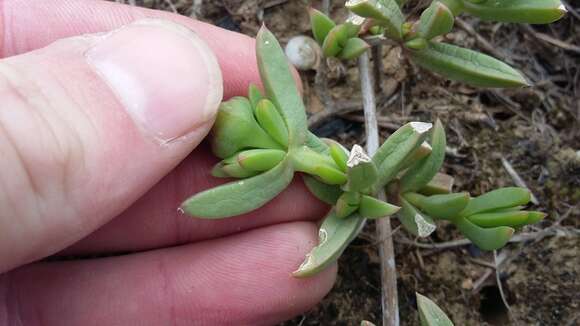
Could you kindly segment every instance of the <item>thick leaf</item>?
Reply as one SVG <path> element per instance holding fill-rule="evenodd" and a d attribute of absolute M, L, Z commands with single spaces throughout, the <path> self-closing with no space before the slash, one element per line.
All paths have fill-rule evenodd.
<path fill-rule="evenodd" d="M 452 192 L 454 182 L 454 178 L 452 176 L 442 173 L 437 173 L 433 179 L 425 186 L 418 191 L 422 194 L 430 196 L 431 195 L 444 194 L 448 194 Z"/>
<path fill-rule="evenodd" d="M 447 6 L 438 1 L 434 1 L 421 15 L 420 22 L 419 34 L 426 39 L 429 40 L 437 36 L 446 34 L 451 31 L 454 23 L 454 16 Z"/>
<path fill-rule="evenodd" d="M 312 276 L 318 273 L 336 261 L 346 248 L 351 241 L 356 237 L 364 225 L 365 219 L 356 214 L 344 219 L 338 217 L 333 210 L 326 217 L 319 230 L 319 244 L 307 255 L 305 260 L 298 269 L 292 275 L 299 278 Z"/>
<path fill-rule="evenodd" d="M 250 84 L 248 91 L 248 98 L 251 104 L 251 108 L 255 110 L 258 104 L 258 102 L 264 98 L 259 88 L 254 84 Z"/>
<path fill-rule="evenodd" d="M 317 136 L 312 133 L 312 132 L 308 131 L 307 134 L 306 142 L 306 146 L 310 148 L 316 152 L 321 154 L 325 154 L 329 153 L 329 146 L 321 139 Z"/>
<path fill-rule="evenodd" d="M 460 15 L 463 10 L 465 0 L 437 0 L 439 1 L 445 5 L 451 12 L 454 16 L 456 16 Z"/>
<path fill-rule="evenodd" d="M 442 310 L 432 301 L 428 298 L 416 292 L 417 302 L 421 324 L 421 326 L 453 326 L 452 322 Z"/>
<path fill-rule="evenodd" d="M 181 207 L 186 213 L 196 217 L 212 219 L 219 219 L 238 215 L 250 212 L 262 206 L 275 197 L 289 185 L 292 180 L 293 174 L 292 168 L 287 159 L 271 170 L 251 178 L 230 183 L 198 193 L 184 202 Z"/>
<path fill-rule="evenodd" d="M 239 97 L 235 97 L 230 100 L 221 103 L 212 131 L 213 135 L 212 140 L 212 150 L 215 155 L 221 158 L 229 158 L 243 148 L 264 148 L 283 149 L 283 147 L 267 134 L 259 125 L 255 119 L 251 105 L 247 98 Z"/>
<path fill-rule="evenodd" d="M 528 219 L 525 224 L 529 225 L 537 223 L 543 220 L 547 215 L 547 214 L 542 212 L 532 211 L 533 212 L 528 212 Z"/>
<path fill-rule="evenodd" d="M 337 57 L 342 50 L 346 44 L 349 37 L 349 26 L 346 24 L 341 24 L 334 27 L 328 34 L 324 41 L 322 48 L 323 53 L 325 57 Z"/>
<path fill-rule="evenodd" d="M 235 160 L 233 162 L 229 163 L 224 160 L 214 166 L 211 172 L 212 176 L 220 178 L 247 178 L 252 177 L 259 174 L 259 171 L 250 170 L 243 167 Z"/>
<path fill-rule="evenodd" d="M 412 204 L 430 216 L 440 219 L 445 219 L 449 220 L 455 218 L 467 205 L 470 199 L 469 194 L 465 192 L 463 193 L 449 194 L 435 195 L 427 197 L 416 193 L 408 193 L 404 194 L 404 198 L 408 200 Z"/>
<path fill-rule="evenodd" d="M 427 237 L 431 234 L 436 230 L 436 225 L 434 221 L 428 216 L 422 213 L 405 199 L 401 197 L 401 209 L 397 215 L 400 221 L 408 232 L 409 232 L 416 236 L 423 237 L 421 238 Z"/>
<path fill-rule="evenodd" d="M 303 179 L 305 184 L 311 193 L 317 198 L 322 201 L 330 205 L 335 205 L 337 201 L 343 192 L 339 186 L 334 185 L 329 185 L 318 180 L 308 175 L 303 175 Z"/>
<path fill-rule="evenodd" d="M 278 42 L 272 33 L 267 28 L 262 27 L 257 37 L 256 46 L 257 58 L 261 79 L 264 85 L 268 97 L 275 105 L 282 115 L 289 130 L 289 147 L 295 147 L 302 145 L 306 139 L 307 135 L 307 120 L 304 105 L 289 66 L 286 55 Z"/>
<path fill-rule="evenodd" d="M 404 46 L 409 49 L 419 51 L 424 50 L 428 45 L 428 43 L 426 39 L 422 37 L 418 37 L 413 39 L 412 39 L 404 43 Z"/>
<path fill-rule="evenodd" d="M 341 185 L 346 183 L 347 177 L 345 173 L 341 171 L 332 158 L 324 154 L 319 153 L 306 146 L 301 147 L 290 151 L 289 155 L 292 161 L 292 165 L 296 171 L 303 172 L 318 177 L 322 181 L 328 184 L 335 185 Z"/>
<path fill-rule="evenodd" d="M 390 204 L 364 194 L 361 198 L 359 208 L 359 214 L 364 217 L 370 219 L 376 219 L 385 217 L 390 216 L 396 213 L 400 210 L 400 207 Z"/>
<path fill-rule="evenodd" d="M 401 192 L 417 191 L 427 185 L 440 170 L 444 160 L 446 145 L 446 138 L 444 129 L 440 120 L 437 120 L 433 129 L 431 137 L 431 144 L 432 150 L 431 154 L 410 167 L 401 179 Z"/>
<path fill-rule="evenodd" d="M 483 228 L 474 224 L 465 218 L 459 218 L 453 221 L 465 237 L 472 241 L 479 249 L 490 251 L 499 249 L 506 245 L 514 232 L 514 228 L 503 226 L 491 228 Z"/>
<path fill-rule="evenodd" d="M 312 7 L 309 11 L 312 28 L 313 35 L 316 41 L 321 45 L 322 45 L 324 41 L 331 29 L 337 25 L 330 18 L 320 11 L 313 8 Z"/>
<path fill-rule="evenodd" d="M 255 115 L 261 127 L 275 140 L 281 145 L 287 148 L 288 146 L 288 130 L 280 113 L 275 106 L 270 100 L 266 99 L 261 99 L 258 103 L 255 109 Z"/>
<path fill-rule="evenodd" d="M 514 211 L 510 212 L 494 212 L 477 214 L 467 217 L 467 219 L 478 226 L 486 228 L 502 226 L 508 226 L 513 227 L 525 225 L 528 220 L 529 212 L 525 211 Z"/>
<path fill-rule="evenodd" d="M 358 58 L 359 56 L 370 48 L 370 45 L 360 38 L 355 37 L 347 40 L 345 45 L 339 55 L 339 59 L 348 60 Z"/>
<path fill-rule="evenodd" d="M 562 3 L 558 0 L 494 0 L 492 1 L 486 1 L 479 3 L 475 3 L 467 1 L 464 2 L 464 11 L 485 20 L 504 22 L 539 24 L 548 24 L 560 19 L 567 12 Z"/>
<path fill-rule="evenodd" d="M 351 151 L 347 164 L 347 177 L 348 181 L 344 187 L 345 190 L 350 191 L 361 192 L 370 187 L 376 182 L 378 175 L 377 167 L 371 159 L 359 145 L 355 145 Z"/>
<path fill-rule="evenodd" d="M 385 34 L 391 38 L 399 41 L 402 37 L 402 32 L 401 28 L 404 21 L 404 17 L 396 0 L 348 0 L 345 5 L 352 12 L 362 17 L 371 18 L 378 24 L 385 28 Z"/>
<path fill-rule="evenodd" d="M 281 150 L 269 149 L 254 149 L 252 150 L 247 150 L 240 152 L 237 156 L 237 161 L 239 165 L 248 170 L 260 172 L 269 170 L 273 168 L 279 164 L 286 156 L 286 152 Z"/>
<path fill-rule="evenodd" d="M 428 123 L 415 122 L 411 122 L 400 128 L 385 141 L 377 151 L 373 157 L 373 161 L 378 168 L 379 172 L 379 176 L 376 183 L 378 187 L 382 187 L 392 180 L 401 170 L 408 156 L 412 154 L 424 141 L 428 134 L 427 132 L 431 129 L 432 125 Z"/>
<path fill-rule="evenodd" d="M 516 187 L 506 187 L 489 192 L 472 199 L 470 201 L 464 211 L 461 212 L 461 216 L 465 217 L 476 214 L 486 212 L 528 204 L 531 198 L 532 197 L 528 189 Z"/>
<path fill-rule="evenodd" d="M 348 217 L 358 210 L 360 204 L 361 198 L 361 194 L 357 192 L 344 192 L 338 200 L 335 209 L 337 217 L 344 218 Z"/>
<path fill-rule="evenodd" d="M 413 61 L 426 69 L 430 70 L 439 74 L 446 78 L 463 82 L 476 86 L 485 87 L 518 87 L 530 85 L 523 75 L 506 64 L 496 59 L 478 52 L 463 48 L 454 45 L 436 42 L 430 42 L 426 49 L 419 51 L 411 51 L 410 54 Z"/>
<path fill-rule="evenodd" d="M 348 151 L 345 150 L 343 146 L 338 143 L 333 141 L 329 144 L 330 150 L 330 155 L 333 159 L 336 164 L 340 169 L 341 171 L 346 172 L 347 172 Z"/>

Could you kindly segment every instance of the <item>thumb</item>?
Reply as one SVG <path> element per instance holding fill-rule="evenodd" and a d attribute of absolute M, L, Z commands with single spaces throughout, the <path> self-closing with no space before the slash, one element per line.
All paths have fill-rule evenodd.
<path fill-rule="evenodd" d="M 159 20 L 144 20 L 121 28 L 110 33 L 61 40 L 43 49 L 0 61 L 0 236 L 0 272 L 54 253 L 85 236 L 124 210 L 171 170 L 196 147 L 210 129 L 222 95 L 222 78 L 216 58 L 205 43 L 190 30 L 177 24 Z"/>

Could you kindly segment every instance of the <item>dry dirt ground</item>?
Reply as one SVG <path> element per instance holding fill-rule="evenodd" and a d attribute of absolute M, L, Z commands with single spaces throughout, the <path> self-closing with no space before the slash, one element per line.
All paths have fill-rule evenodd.
<path fill-rule="evenodd" d="M 479 194 L 496 187 L 513 185 L 514 181 L 502 163 L 503 158 L 528 185 L 541 204 L 533 208 L 549 213 L 549 217 L 539 225 L 519 231 L 531 235 L 533 239 L 512 244 L 498 254 L 499 267 L 496 272 L 493 254 L 484 253 L 469 245 L 443 247 L 436 245 L 461 238 L 451 225 L 442 225 L 429 240 L 418 246 L 402 229 L 394 234 L 398 275 L 398 285 L 402 325 L 418 325 L 414 292 L 421 292 L 437 302 L 458 325 L 580 325 L 580 239 L 578 231 L 580 224 L 580 1 L 567 0 L 569 14 L 559 22 L 548 26 L 540 26 L 488 23 L 464 15 L 446 40 L 462 46 L 477 49 L 507 61 L 525 73 L 534 84 L 533 88 L 499 91 L 478 89 L 443 80 L 409 63 L 399 47 L 383 47 L 379 118 L 384 137 L 403 123 L 413 120 L 433 121 L 437 117 L 445 122 L 449 140 L 445 172 L 456 176 L 456 188 Z M 357 325 L 364 319 L 379 323 L 381 317 L 380 298 L 379 261 L 375 246 L 374 230 L 369 225 L 341 259 L 337 285 L 323 302 L 313 310 L 282 325 Z M 253 36 L 262 22 L 266 23 L 284 43 L 294 35 L 309 34 L 308 6 L 320 7 L 320 1 L 272 0 L 117 0 L 126 3 L 176 12 Z M 318 134 L 337 139 L 346 144 L 364 143 L 358 74 L 355 63 L 345 65 L 331 64 L 328 76 L 328 90 L 339 113 L 325 119 L 314 128 Z M 325 109 L 314 86 L 314 72 L 302 74 L 309 113 L 315 115 Z M 427 5 L 427 1 L 409 1 L 405 10 L 412 19 Z M 338 19 L 344 18 L 343 1 L 333 1 L 332 16 Z M 510 308 L 501 300 L 500 287 Z"/>

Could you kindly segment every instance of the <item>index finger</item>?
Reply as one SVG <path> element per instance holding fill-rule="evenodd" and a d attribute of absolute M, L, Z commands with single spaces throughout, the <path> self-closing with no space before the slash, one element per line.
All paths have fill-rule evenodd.
<path fill-rule="evenodd" d="M 4 0 L 0 5 L 0 57 L 6 57 L 24 53 L 43 47 L 59 39 L 91 33 L 106 32 L 140 19 L 147 18 L 159 18 L 171 20 L 184 25 L 195 31 L 210 47 L 216 55 L 224 77 L 224 97 L 228 98 L 233 96 L 246 94 L 247 88 L 250 83 L 261 84 L 255 54 L 255 42 L 253 38 L 181 16 L 165 12 L 134 7 L 106 1 L 81 0 L 31 1 L 23 0 Z"/>

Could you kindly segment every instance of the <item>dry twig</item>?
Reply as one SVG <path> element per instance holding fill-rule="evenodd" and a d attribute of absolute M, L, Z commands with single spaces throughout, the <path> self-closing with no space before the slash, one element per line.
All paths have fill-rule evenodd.
<path fill-rule="evenodd" d="M 393 242 L 390 236 L 392 232 L 391 226 L 389 218 L 378 219 L 376 224 L 378 239 L 386 239 L 379 246 L 379 255 L 381 259 L 381 279 L 383 322 L 383 326 L 398 326 L 399 322 L 396 268 Z M 367 150 L 369 154 L 373 154 L 379 149 L 379 131 L 376 114 L 376 104 L 370 64 L 369 53 L 364 53 L 359 58 L 359 68 L 365 118 L 365 127 L 367 135 Z M 387 195 L 381 190 L 378 195 L 379 199 L 385 200 Z"/>

